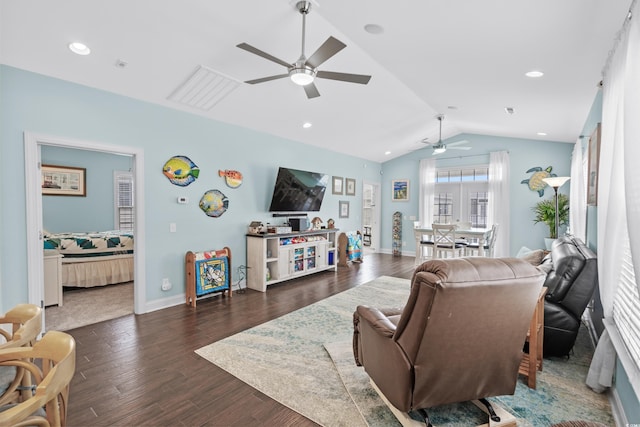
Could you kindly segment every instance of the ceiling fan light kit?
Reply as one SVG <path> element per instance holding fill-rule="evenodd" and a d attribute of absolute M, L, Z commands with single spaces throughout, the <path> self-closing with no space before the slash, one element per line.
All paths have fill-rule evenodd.
<path fill-rule="evenodd" d="M 438 142 L 432 145 L 433 150 L 432 155 L 436 155 L 441 154 L 445 152 L 449 149 L 460 150 L 468 150 L 472 147 L 461 147 L 457 145 L 465 144 L 469 142 L 465 140 L 458 141 L 445 145 L 442 140 L 442 122 L 444 119 L 444 115 L 439 113 L 436 117 L 439 122 L 439 137 Z M 421 141 L 422 143 L 430 144 L 426 139 Z"/>
<path fill-rule="evenodd" d="M 296 64 L 296 67 L 292 68 L 289 72 L 289 76 L 292 81 L 296 84 L 302 86 L 308 85 L 314 81 L 316 74 L 315 70 L 305 66 L 302 64 L 299 68 L 298 65 L 300 64 Z"/>
<path fill-rule="evenodd" d="M 249 84 L 256 84 L 288 77 L 297 85 L 303 86 L 306 94 L 309 99 L 321 96 L 314 83 L 315 77 L 320 78 L 362 84 L 367 84 L 372 76 L 318 70 L 319 66 L 346 47 L 344 43 L 333 37 L 329 37 L 308 59 L 305 55 L 305 45 L 306 15 L 311 11 L 311 1 L 299 1 L 294 5 L 302 16 L 302 43 L 301 54 L 298 60 L 292 64 L 271 55 L 246 43 L 239 43 L 237 47 L 276 63 L 287 68 L 287 73 L 245 81 Z"/>

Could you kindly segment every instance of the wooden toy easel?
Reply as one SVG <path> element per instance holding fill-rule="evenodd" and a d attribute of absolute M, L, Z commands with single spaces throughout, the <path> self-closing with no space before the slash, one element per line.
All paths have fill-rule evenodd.
<path fill-rule="evenodd" d="M 229 297 L 232 298 L 231 259 L 231 250 L 227 246 L 220 250 L 197 252 L 190 251 L 186 253 L 185 258 L 186 288 L 186 304 L 196 308 L 196 300 L 200 297 L 208 296 L 215 292 L 222 292 L 223 296 L 226 290 Z M 226 266 L 222 272 L 224 276 L 221 284 L 210 280 L 201 274 L 205 266 L 200 264 L 206 264 L 208 263 L 217 264 L 218 267 Z M 216 269 L 212 266 L 210 268 L 217 272 L 221 272 L 220 268 Z"/>

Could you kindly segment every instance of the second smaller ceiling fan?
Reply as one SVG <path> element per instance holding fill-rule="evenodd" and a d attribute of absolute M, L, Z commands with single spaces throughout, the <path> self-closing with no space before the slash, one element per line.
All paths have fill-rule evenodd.
<path fill-rule="evenodd" d="M 470 143 L 468 142 L 470 141 L 462 140 L 450 143 L 445 145 L 442 140 L 442 122 L 444 119 L 444 115 L 440 114 L 436 116 L 439 122 L 439 138 L 437 143 L 429 143 L 426 139 L 421 141 L 421 142 L 432 146 L 433 151 L 432 155 L 436 155 L 441 154 L 445 152 L 449 149 L 456 150 L 468 150 L 472 147 L 464 146 L 459 146 L 461 145 Z"/>

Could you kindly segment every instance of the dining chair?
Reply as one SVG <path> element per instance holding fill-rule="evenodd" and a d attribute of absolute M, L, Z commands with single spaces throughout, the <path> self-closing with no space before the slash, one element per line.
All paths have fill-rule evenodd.
<path fill-rule="evenodd" d="M 499 225 L 498 224 L 494 224 L 489 232 L 486 236 L 486 240 L 484 241 L 483 248 L 485 257 L 494 257 L 494 253 L 495 243 Z M 472 242 L 467 245 L 465 249 L 465 256 L 479 256 L 480 253 L 479 248 L 479 242 Z"/>
<path fill-rule="evenodd" d="M 456 233 L 457 225 L 453 224 L 432 224 L 433 236 L 431 246 L 432 244 L 432 258 L 445 258 L 450 256 L 453 257 L 458 257 L 463 256 L 466 245 L 456 241 Z"/>
<path fill-rule="evenodd" d="M 18 304 L 0 317 L 0 350 L 12 348 L 33 346 L 42 330 L 42 309 L 35 304 Z M 15 403 L 29 396 L 31 388 L 31 379 L 29 373 L 21 367 L 7 366 L 0 366 L 0 406 L 10 403 Z"/>
<path fill-rule="evenodd" d="M 428 260 L 431 256 L 430 251 L 433 246 L 433 242 L 430 238 L 430 236 L 423 231 L 416 228 L 414 228 L 414 234 L 416 245 L 415 251 L 416 251 L 415 265 L 420 265 L 424 261 Z"/>
<path fill-rule="evenodd" d="M 75 371 L 76 353 L 75 340 L 71 335 L 58 331 L 48 331 L 43 338 L 31 347 L 19 347 L 0 349 L 0 364 L 4 366 L 11 366 L 28 371 L 33 380 L 34 386 L 28 397 L 20 402 L 0 407 L 0 426 L 40 426 L 65 427 L 67 420 L 69 386 Z"/>
<path fill-rule="evenodd" d="M 472 223 L 469 221 L 456 221 L 457 230 L 468 230 L 472 228 Z M 471 240 L 463 236 L 457 236 L 456 242 L 460 244 L 462 244 L 467 245 L 470 241 Z"/>

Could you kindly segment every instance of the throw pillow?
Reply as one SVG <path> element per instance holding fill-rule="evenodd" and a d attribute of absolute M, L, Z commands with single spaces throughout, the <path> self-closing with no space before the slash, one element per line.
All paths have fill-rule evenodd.
<path fill-rule="evenodd" d="M 534 266 L 539 266 L 544 256 L 544 251 L 541 249 L 534 250 L 530 250 L 524 246 L 518 253 L 517 257 L 522 259 L 528 262 Z"/>

